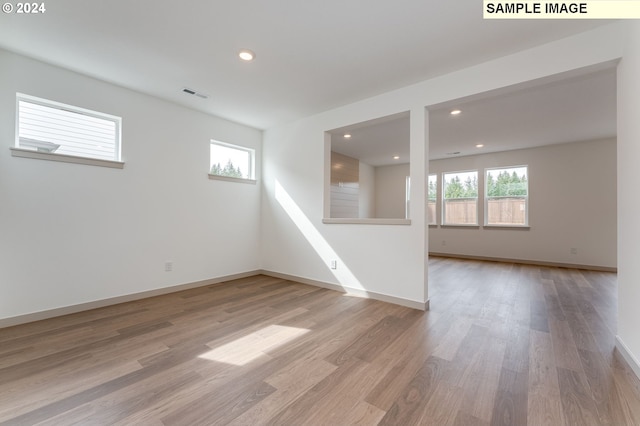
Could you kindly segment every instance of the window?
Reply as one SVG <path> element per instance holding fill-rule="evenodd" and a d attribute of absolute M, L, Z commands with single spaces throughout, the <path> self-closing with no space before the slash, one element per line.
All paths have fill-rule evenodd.
<path fill-rule="evenodd" d="M 249 180 L 253 181 L 255 178 L 255 150 L 222 142 L 211 140 L 210 149 L 210 169 L 209 173 L 211 178 L 223 178 L 227 180 Z"/>
<path fill-rule="evenodd" d="M 437 174 L 433 174 L 428 176 L 428 191 L 427 214 L 428 225 L 436 225 L 436 216 L 437 194 Z"/>
<path fill-rule="evenodd" d="M 121 157 L 120 148 L 120 138 L 121 118 L 56 102 L 24 95 L 17 94 L 17 114 L 16 149 L 23 151 L 32 151 L 39 154 L 45 154 L 45 157 L 39 156 L 13 154 L 34 158 L 54 159 L 58 161 L 83 162 L 76 160 L 51 158 L 55 156 L 79 158 L 119 162 Z"/>
<path fill-rule="evenodd" d="M 405 219 L 409 219 L 410 215 L 410 203 L 411 181 L 410 176 L 406 176 L 405 179 Z"/>
<path fill-rule="evenodd" d="M 468 171 L 464 172 L 443 173 L 443 200 L 442 221 L 443 225 L 477 225 L 477 206 L 478 188 L 477 171 Z"/>
<path fill-rule="evenodd" d="M 486 169 L 485 188 L 485 225 L 504 226 L 528 226 L 528 166 L 515 166 L 513 167 Z"/>

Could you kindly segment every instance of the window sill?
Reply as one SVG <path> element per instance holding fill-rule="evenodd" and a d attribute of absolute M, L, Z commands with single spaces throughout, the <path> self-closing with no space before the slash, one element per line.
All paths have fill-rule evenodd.
<path fill-rule="evenodd" d="M 480 225 L 476 224 L 441 224 L 440 227 L 444 229 L 449 228 L 461 228 L 476 229 L 480 229 Z"/>
<path fill-rule="evenodd" d="M 531 226 L 527 225 L 484 225 L 484 228 L 489 229 L 501 229 L 520 230 L 529 230 Z"/>
<path fill-rule="evenodd" d="M 411 225 L 411 219 L 387 219 L 365 218 L 323 218 L 322 222 L 325 224 L 351 224 L 374 225 Z"/>
<path fill-rule="evenodd" d="M 42 152 L 19 148 L 14 147 L 10 147 L 11 153 L 13 157 L 17 157 L 35 159 L 53 161 L 87 165 L 123 169 L 125 162 L 98 159 L 60 154 Z"/>
<path fill-rule="evenodd" d="M 218 180 L 232 182 L 250 184 L 256 185 L 257 180 L 253 179 L 239 178 L 209 174 L 208 173 L 208 178 L 212 180 Z"/>

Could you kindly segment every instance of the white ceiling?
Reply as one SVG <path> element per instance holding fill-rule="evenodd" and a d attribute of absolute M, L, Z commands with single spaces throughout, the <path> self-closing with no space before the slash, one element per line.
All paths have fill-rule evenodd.
<path fill-rule="evenodd" d="M 46 13 L 37 15 L 0 14 L 0 47 L 39 59 L 253 127 L 264 129 L 468 66 L 590 29 L 609 22 L 594 20 L 482 20 L 482 1 L 458 0 L 403 0 L 393 1 L 349 0 L 300 1 L 288 0 L 212 0 L 208 1 L 128 0 L 56 0 L 46 3 Z M 258 55 L 252 63 L 241 63 L 236 55 L 240 48 L 251 48 Z M 204 99 L 182 93 L 183 86 L 210 96 Z"/>
<path fill-rule="evenodd" d="M 612 68 L 551 82 L 529 85 L 525 88 L 512 88 L 494 93 L 488 93 L 470 100 L 455 101 L 429 111 L 430 159 L 438 159 L 461 155 L 468 155 L 526 148 L 530 147 L 615 137 L 617 133 L 616 116 L 616 71 Z M 458 116 L 449 114 L 454 107 L 462 111 Z M 483 144 L 483 148 L 476 148 L 476 144 Z"/>
<path fill-rule="evenodd" d="M 437 159 L 494 152 L 570 142 L 616 137 L 616 77 L 614 64 L 608 64 L 605 68 L 542 82 L 531 82 L 522 87 L 505 88 L 495 92 L 482 94 L 469 99 L 453 100 L 443 105 L 429 106 L 429 159 Z M 409 158 L 409 113 L 393 116 L 332 130 L 332 150 L 358 159 L 373 166 L 407 163 Z M 458 115 L 449 114 L 454 108 L 463 111 Z M 348 132 L 352 138 L 346 139 L 342 136 Z M 475 144 L 483 144 L 483 148 L 477 148 Z M 397 155 L 398 161 L 392 158 Z"/>

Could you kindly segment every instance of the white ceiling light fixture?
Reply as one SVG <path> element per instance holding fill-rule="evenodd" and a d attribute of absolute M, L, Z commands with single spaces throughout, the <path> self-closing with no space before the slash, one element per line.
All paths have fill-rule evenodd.
<path fill-rule="evenodd" d="M 241 49 L 238 54 L 238 56 L 244 61 L 248 61 L 246 62 L 252 61 L 255 57 L 255 53 L 252 51 L 248 49 Z"/>
<path fill-rule="evenodd" d="M 461 114 L 462 111 L 458 109 L 455 109 L 451 111 L 450 114 L 451 115 L 455 116 Z"/>
<path fill-rule="evenodd" d="M 476 144 L 475 146 L 476 148 L 480 148 L 484 147 L 484 144 L 478 143 L 480 144 Z"/>
<path fill-rule="evenodd" d="M 347 133 L 346 135 L 345 133 L 343 137 L 346 139 L 350 139 L 352 136 L 352 135 Z"/>
<path fill-rule="evenodd" d="M 392 157 L 394 158 L 392 159 L 396 160 L 400 159 L 400 156 L 396 155 Z"/>

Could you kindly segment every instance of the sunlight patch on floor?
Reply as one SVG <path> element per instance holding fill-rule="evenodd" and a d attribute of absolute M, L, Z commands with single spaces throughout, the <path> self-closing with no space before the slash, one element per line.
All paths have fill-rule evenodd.
<path fill-rule="evenodd" d="M 263 355 L 270 350 L 281 346 L 292 340 L 301 336 L 309 332 L 311 330 L 300 328 L 283 326 L 279 325 L 271 325 L 262 329 L 211 350 L 199 356 L 199 358 L 241 366 L 245 365 Z"/>

